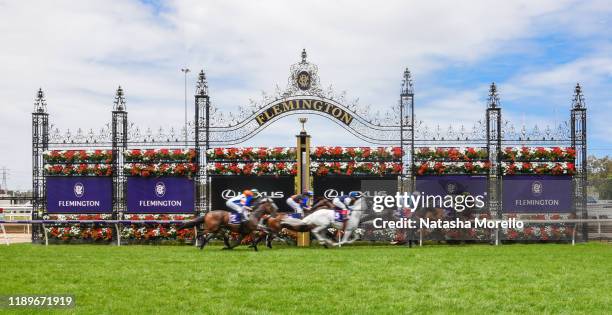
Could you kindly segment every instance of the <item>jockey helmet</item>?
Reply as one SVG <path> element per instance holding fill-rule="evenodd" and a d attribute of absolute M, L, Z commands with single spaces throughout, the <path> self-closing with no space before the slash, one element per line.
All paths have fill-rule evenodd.
<path fill-rule="evenodd" d="M 249 189 L 245 190 L 244 189 L 243 194 L 246 196 L 253 196 L 254 194 L 252 190 L 247 190 Z"/>
<path fill-rule="evenodd" d="M 306 189 L 303 193 L 303 195 L 312 196 L 314 195 L 313 191 L 307 190 Z"/>
<path fill-rule="evenodd" d="M 349 193 L 349 197 L 357 199 L 357 198 L 361 198 L 361 193 L 356 191 L 353 191 Z"/>

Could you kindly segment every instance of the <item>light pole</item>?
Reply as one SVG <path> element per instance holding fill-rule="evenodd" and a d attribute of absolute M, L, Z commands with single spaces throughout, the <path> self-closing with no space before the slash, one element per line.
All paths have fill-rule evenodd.
<path fill-rule="evenodd" d="M 185 139 L 185 147 L 188 148 L 188 135 L 187 106 L 187 75 L 190 71 L 190 69 L 186 67 L 181 69 L 181 70 L 184 74 L 184 119 L 185 127 L 184 125 Z"/>

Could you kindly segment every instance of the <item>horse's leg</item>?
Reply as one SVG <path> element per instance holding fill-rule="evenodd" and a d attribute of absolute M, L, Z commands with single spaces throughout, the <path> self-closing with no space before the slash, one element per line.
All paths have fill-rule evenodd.
<path fill-rule="evenodd" d="M 266 234 L 266 246 L 271 249 L 272 247 L 272 241 L 274 237 L 273 233 L 270 233 Z"/>
<path fill-rule="evenodd" d="M 330 244 L 334 244 L 328 238 L 321 234 L 321 232 L 325 230 L 326 226 L 320 225 L 322 226 L 318 226 L 311 230 L 311 231 L 317 239 L 318 240 L 320 244 L 324 245 L 326 247 Z"/>
<path fill-rule="evenodd" d="M 263 237 L 262 235 L 261 237 L 260 237 L 256 239 L 253 236 L 251 243 L 251 245 L 249 247 L 253 248 L 255 252 L 256 251 L 257 253 L 258 249 L 257 246 L 259 242 Z"/>
<path fill-rule="evenodd" d="M 230 250 L 235 248 L 236 247 L 240 245 L 245 236 L 246 235 L 240 234 L 239 238 L 238 239 L 234 245 L 230 245 L 229 247 L 223 249 L 230 249 Z"/>
<path fill-rule="evenodd" d="M 211 239 L 214 237 L 214 234 L 210 233 L 206 233 L 201 239 L 201 242 L 198 247 L 199 247 L 200 251 L 201 250 L 205 247 L 210 240 Z"/>
<path fill-rule="evenodd" d="M 223 241 L 224 245 L 223 249 L 231 249 L 230 238 L 229 234 L 226 230 L 223 234 Z"/>
<path fill-rule="evenodd" d="M 253 242 L 256 246 L 257 245 L 263 240 L 266 239 L 267 242 L 267 238 L 269 235 L 270 234 L 266 232 L 260 236 L 256 239 L 255 238 Z"/>

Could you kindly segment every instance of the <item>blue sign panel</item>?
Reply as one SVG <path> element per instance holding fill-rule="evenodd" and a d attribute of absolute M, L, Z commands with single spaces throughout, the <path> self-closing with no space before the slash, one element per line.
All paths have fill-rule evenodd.
<path fill-rule="evenodd" d="M 47 195 L 47 212 L 52 213 L 108 213 L 112 212 L 112 177 L 47 177 L 46 193 Z"/>
<path fill-rule="evenodd" d="M 131 177 L 127 181 L 127 211 L 133 213 L 189 213 L 194 211 L 194 189 L 194 181 L 185 177 L 161 177 L 157 178 Z"/>
<path fill-rule="evenodd" d="M 571 212 L 572 206 L 572 180 L 571 176 L 522 175 L 515 175 L 503 177 L 503 212 L 536 213 L 565 212 Z"/>

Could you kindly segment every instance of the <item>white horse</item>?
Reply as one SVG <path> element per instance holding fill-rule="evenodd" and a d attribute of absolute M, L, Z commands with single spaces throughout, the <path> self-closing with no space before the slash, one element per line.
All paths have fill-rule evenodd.
<path fill-rule="evenodd" d="M 363 204 L 363 198 L 359 198 L 349 209 L 351 210 L 347 224 L 346 229 L 341 241 L 337 243 L 332 242 L 323 232 L 328 228 L 332 227 L 338 229 L 342 229 L 343 223 L 335 220 L 335 211 L 330 209 L 322 209 L 318 210 L 301 220 L 297 219 L 287 219 L 283 221 L 284 226 L 298 231 L 305 231 L 310 230 L 321 244 L 325 245 L 340 246 L 343 244 L 352 243 L 358 238 L 358 235 L 352 233 L 357 229 L 364 210 Z"/>

